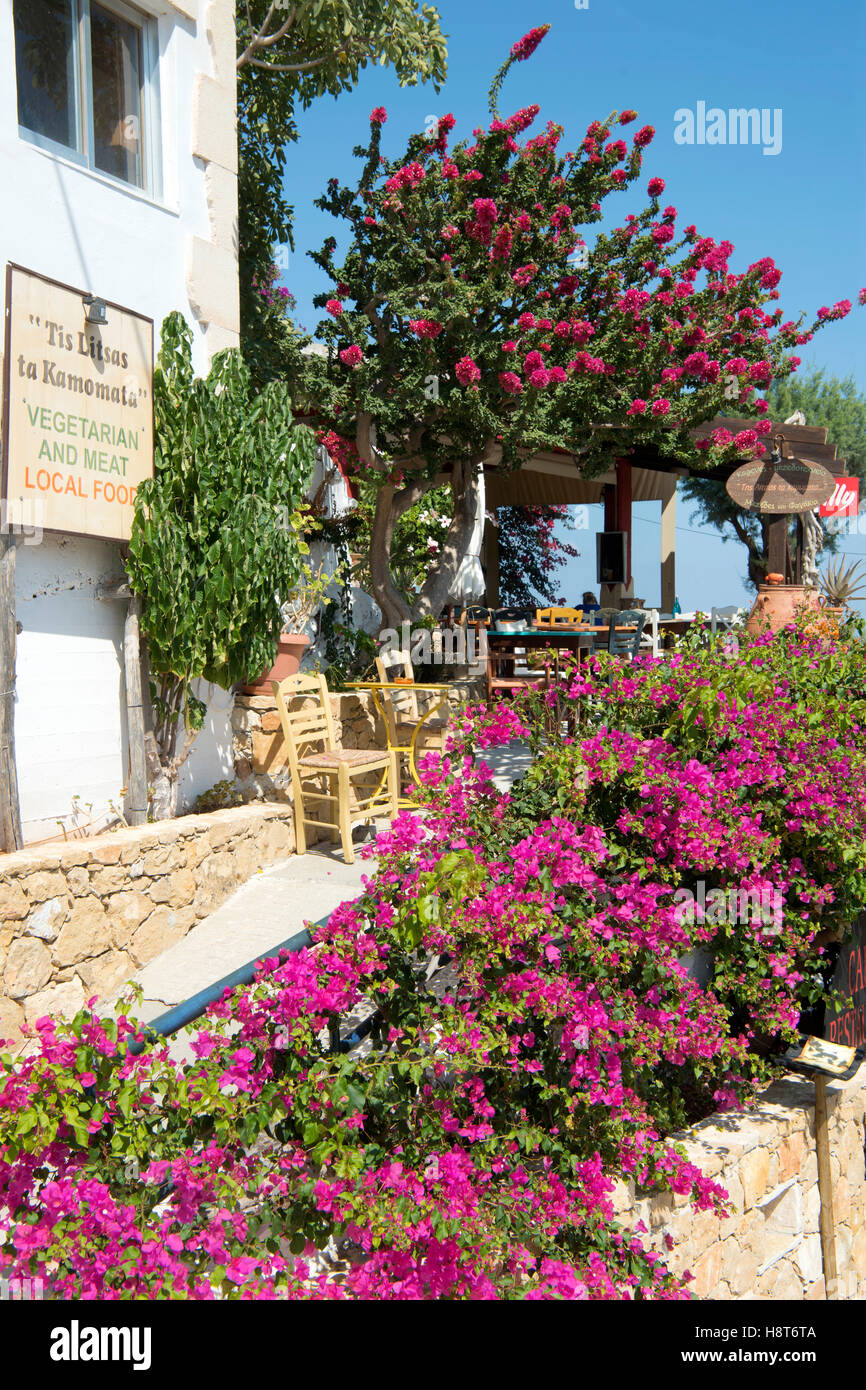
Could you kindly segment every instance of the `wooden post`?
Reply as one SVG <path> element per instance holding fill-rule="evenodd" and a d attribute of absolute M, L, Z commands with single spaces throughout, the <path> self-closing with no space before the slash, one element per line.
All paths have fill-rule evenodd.
<path fill-rule="evenodd" d="M 826 1085 L 826 1077 L 817 1071 L 815 1077 L 815 1129 L 820 1207 L 819 1220 L 826 1295 L 827 1299 L 835 1299 L 837 1295 L 837 1271 L 833 1203 L 832 1177 L 830 1163 Z"/>
<path fill-rule="evenodd" d="M 124 664 L 130 760 L 130 772 L 128 788 L 128 818 L 131 825 L 145 824 L 147 818 L 147 775 L 145 751 L 145 734 L 140 655 L 140 628 L 141 598 L 133 593 L 129 600 L 124 630 Z"/>
<path fill-rule="evenodd" d="M 606 531 L 616 530 L 616 486 L 612 484 L 603 484 L 602 495 L 604 507 L 603 528 Z"/>
<path fill-rule="evenodd" d="M 617 529 L 626 533 L 626 572 L 625 587 L 628 592 L 632 581 L 632 468 L 630 457 L 616 458 L 616 493 Z"/>
<path fill-rule="evenodd" d="M 675 476 L 664 483 L 665 495 L 662 501 L 661 530 L 661 610 L 668 613 L 672 612 L 676 594 L 676 571 L 675 538 L 677 489 L 678 478 Z"/>
<path fill-rule="evenodd" d="M 9 534 L 0 531 L 0 850 L 10 852 L 20 847 L 22 842 L 14 734 L 14 714 L 17 630 L 15 585 L 16 563 L 16 540 Z"/>
<path fill-rule="evenodd" d="M 782 574 L 783 582 L 787 582 L 788 570 L 788 516 L 773 515 L 768 518 L 768 572 Z"/>

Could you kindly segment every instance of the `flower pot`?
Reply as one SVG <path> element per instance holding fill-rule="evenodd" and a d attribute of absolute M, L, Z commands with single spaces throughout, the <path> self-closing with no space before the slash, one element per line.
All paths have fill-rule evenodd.
<path fill-rule="evenodd" d="M 308 637 L 300 633 L 282 633 L 279 640 L 277 657 L 272 667 L 264 672 L 257 680 L 241 687 L 242 693 L 253 695 L 272 695 L 272 682 L 282 680 L 299 672 L 302 659 L 311 641 Z"/>
<path fill-rule="evenodd" d="M 794 621 L 798 611 L 804 607 L 814 611 L 818 606 L 818 594 L 814 589 L 807 590 L 804 585 L 791 585 L 775 583 L 759 584 L 757 596 L 745 624 L 746 631 L 753 635 L 768 631 L 774 633 Z"/>

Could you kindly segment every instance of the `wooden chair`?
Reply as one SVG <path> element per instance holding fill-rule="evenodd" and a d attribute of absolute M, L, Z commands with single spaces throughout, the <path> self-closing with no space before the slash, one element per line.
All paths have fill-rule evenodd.
<path fill-rule="evenodd" d="M 548 664 L 544 668 L 526 673 L 517 673 L 515 669 L 518 662 L 526 660 L 526 653 L 508 652 L 495 652 L 491 650 L 488 657 L 487 668 L 487 703 L 491 705 L 496 695 L 503 696 L 512 691 L 533 688 L 546 691 L 550 683 L 550 668 Z"/>
<path fill-rule="evenodd" d="M 623 610 L 611 616 L 607 650 L 610 654 L 635 659 L 639 651 L 643 629 L 648 615 L 642 610 Z M 621 632 L 616 629 L 623 626 L 636 626 L 636 632 Z"/>
<path fill-rule="evenodd" d="M 341 839 L 345 863 L 353 863 L 352 824 L 359 821 L 368 822 L 383 811 L 392 819 L 397 813 L 397 776 L 396 755 L 392 750 L 370 749 L 341 749 L 336 743 L 328 689 L 322 674 L 304 674 L 289 677 L 272 685 L 287 747 L 293 794 L 297 854 L 305 854 L 307 847 L 305 826 L 330 828 L 332 844 Z M 372 794 L 356 790 L 356 805 L 352 806 L 353 780 L 377 772 L 382 773 Z M 313 820 L 307 811 L 310 801 L 324 802 L 332 808 L 328 821 Z M 289 704 L 304 700 L 302 707 L 290 709 Z"/>
<path fill-rule="evenodd" d="M 558 625 L 577 625 L 583 621 L 583 610 L 566 607 L 551 607 L 543 609 L 536 610 L 535 619 L 536 627 L 554 627 Z"/>
<path fill-rule="evenodd" d="M 412 689 L 414 671 L 409 653 L 404 650 L 390 650 L 374 659 L 380 681 L 393 682 L 397 677 L 408 684 L 382 693 L 389 747 L 399 753 L 412 748 L 412 740 L 423 716 L 419 701 L 419 692 Z M 448 714 L 433 714 L 423 724 L 411 755 L 433 749 L 443 752 L 448 723 Z"/>

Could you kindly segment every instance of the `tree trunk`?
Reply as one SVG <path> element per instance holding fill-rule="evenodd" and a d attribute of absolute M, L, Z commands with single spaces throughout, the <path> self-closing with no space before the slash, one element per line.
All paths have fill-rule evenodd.
<path fill-rule="evenodd" d="M 465 463 L 454 463 L 452 475 L 452 490 L 454 497 L 454 514 L 443 544 L 438 564 L 431 572 L 422 588 L 416 608 L 418 615 L 438 617 L 448 600 L 460 565 L 467 551 L 474 527 L 478 493 L 478 482 L 481 460 L 474 459 Z"/>
<path fill-rule="evenodd" d="M 383 487 L 378 491 L 370 542 L 370 570 L 373 595 L 382 612 L 382 627 L 398 628 L 403 621 L 410 621 L 413 615 L 410 605 L 395 583 L 390 568 L 390 552 L 395 527 L 401 516 L 419 501 L 433 486 L 433 480 L 414 481 L 398 492 L 391 484 Z"/>
<path fill-rule="evenodd" d="M 20 847 L 22 842 L 15 752 L 14 727 L 15 674 L 17 633 L 15 588 L 16 546 L 15 537 L 0 532 L 0 849 L 9 852 Z"/>
<path fill-rule="evenodd" d="M 395 527 L 400 518 L 435 486 L 434 480 L 414 481 L 398 492 L 393 486 L 381 487 L 377 497 L 370 546 L 370 569 L 373 595 L 382 612 L 382 627 L 398 628 L 402 622 L 429 616 L 437 617 L 447 603 L 459 566 L 467 550 L 474 526 L 478 492 L 478 472 L 483 460 L 475 459 L 465 463 L 454 462 L 451 484 L 454 500 L 454 514 L 441 551 L 413 607 L 395 584 L 390 567 L 390 552 Z"/>

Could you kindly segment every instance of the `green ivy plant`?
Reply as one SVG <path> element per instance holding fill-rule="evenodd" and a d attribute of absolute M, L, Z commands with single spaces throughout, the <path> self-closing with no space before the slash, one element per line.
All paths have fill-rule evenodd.
<path fill-rule="evenodd" d="M 284 383 L 270 383 L 258 396 L 252 393 L 248 369 L 237 349 L 217 354 L 205 379 L 194 375 L 190 331 L 181 313 L 171 313 L 163 324 L 161 345 L 154 374 L 154 476 L 139 487 L 127 565 L 131 586 L 143 601 L 142 624 L 149 654 L 153 719 L 146 743 L 155 817 L 176 813 L 178 773 L 202 724 L 206 708 L 191 690 L 192 682 L 200 678 L 224 687 L 256 677 L 274 661 L 281 625 L 280 603 L 290 598 L 301 577 L 306 553 L 304 500 L 314 464 L 315 443 L 310 429 L 293 423 L 290 395 Z M 178 751 L 180 729 L 186 736 Z"/>

